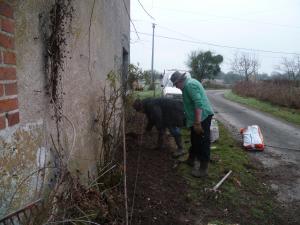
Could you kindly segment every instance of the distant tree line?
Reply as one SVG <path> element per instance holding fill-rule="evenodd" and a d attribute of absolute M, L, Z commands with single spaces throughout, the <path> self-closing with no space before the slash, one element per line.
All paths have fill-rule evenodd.
<path fill-rule="evenodd" d="M 269 75 L 266 73 L 259 73 L 260 63 L 257 57 L 253 54 L 242 52 L 237 52 L 232 59 L 230 63 L 231 67 L 231 71 L 224 73 L 220 67 L 224 59 L 222 55 L 207 51 L 197 50 L 199 51 L 192 51 L 189 55 L 186 64 L 192 77 L 195 78 L 201 82 L 206 79 L 207 80 L 222 79 L 224 83 L 233 85 L 237 82 L 244 81 L 276 80 L 281 80 L 300 81 L 300 57 L 299 55 L 289 58 L 283 58 L 280 64 L 275 67 L 276 71 Z M 139 65 L 129 64 L 128 83 L 129 89 L 133 89 L 137 86 L 147 86 L 149 90 L 154 88 L 154 84 L 152 84 L 152 74 L 151 70 L 142 70 Z M 154 71 L 154 80 L 161 79 L 161 73 L 157 71 Z"/>
<path fill-rule="evenodd" d="M 276 71 L 269 75 L 266 73 L 259 73 L 260 63 L 257 57 L 253 54 L 242 52 L 237 52 L 234 56 L 230 63 L 231 67 L 231 71 L 226 73 L 221 71 L 220 66 L 223 61 L 223 56 L 221 55 L 215 54 L 210 51 L 192 51 L 189 56 L 186 64 L 190 70 L 192 77 L 197 78 L 200 82 L 206 79 L 223 79 L 225 83 L 232 84 L 238 81 L 244 80 L 247 81 L 263 80 L 278 79 L 284 79 L 296 81 L 296 80 L 300 80 L 300 57 L 299 55 L 289 58 L 283 58 L 280 64 L 275 67 Z"/>

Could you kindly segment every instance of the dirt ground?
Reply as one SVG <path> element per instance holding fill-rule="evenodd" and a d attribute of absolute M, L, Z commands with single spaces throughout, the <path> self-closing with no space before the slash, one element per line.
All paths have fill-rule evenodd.
<path fill-rule="evenodd" d="M 139 147 L 135 141 L 138 140 L 134 138 L 130 141 L 136 145 L 129 149 L 128 150 L 128 183 L 130 214 L 132 213 L 132 224 L 182 224 L 189 224 L 187 219 L 185 218 L 189 211 L 189 205 L 186 198 L 187 185 L 181 176 L 179 176 L 173 166 L 174 165 L 172 160 L 170 151 L 166 149 L 161 150 L 153 149 L 154 143 L 145 147 L 145 145 Z M 144 141 L 151 143 L 152 141 L 148 140 L 149 136 Z M 134 200 L 134 206 L 132 212 L 132 206 Z"/>
<path fill-rule="evenodd" d="M 205 201 L 201 203 L 191 200 L 187 195 L 189 187 L 186 179 L 179 174 L 176 168 L 176 160 L 172 158 L 172 152 L 176 147 L 171 137 L 167 135 L 165 139 L 166 147 L 163 149 L 156 149 L 156 143 L 157 133 L 155 129 L 150 133 L 143 134 L 146 121 L 142 114 L 137 113 L 129 123 L 126 136 L 127 148 L 127 181 L 128 187 L 129 224 L 136 225 L 158 224 L 159 225 L 205 225 L 211 220 L 226 217 L 226 212 L 217 205 L 210 203 L 207 208 Z M 256 224 L 253 218 L 246 218 L 248 208 L 245 205 L 245 209 L 239 209 L 239 212 L 246 211 L 234 218 L 240 218 L 240 221 L 249 221 L 242 224 Z M 285 221 L 289 224 L 298 224 L 294 222 L 290 223 L 290 215 L 283 215 L 276 224 L 280 224 Z M 262 172 L 260 176 L 266 178 Z M 281 213 L 286 213 L 286 209 L 285 211 Z"/>
<path fill-rule="evenodd" d="M 138 135 L 144 131 L 142 124 L 146 122 L 141 115 L 137 114 L 138 118 L 136 118 L 135 123 L 131 125 L 131 130 L 126 134 L 127 150 L 127 163 L 129 206 L 129 218 L 133 225 L 141 224 L 145 225 L 150 224 L 172 225 L 179 224 L 194 224 L 189 220 L 191 207 L 186 196 L 188 186 L 183 177 L 179 176 L 174 167 L 175 160 L 173 159 L 171 150 L 175 148 L 174 143 L 170 143 L 170 137 L 166 136 L 165 140 L 166 146 L 164 149 L 156 149 L 156 142 L 157 134 L 155 129 L 146 135 Z"/>

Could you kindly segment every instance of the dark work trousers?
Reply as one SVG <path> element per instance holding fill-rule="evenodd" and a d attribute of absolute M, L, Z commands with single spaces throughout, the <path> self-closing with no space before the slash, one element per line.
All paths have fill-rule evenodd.
<path fill-rule="evenodd" d="M 168 128 L 170 132 L 173 137 L 181 136 L 181 133 L 180 128 L 176 127 L 170 127 Z"/>
<path fill-rule="evenodd" d="M 205 119 L 205 120 L 201 122 L 202 127 L 204 131 L 204 134 L 200 135 L 196 134 L 193 127 L 191 127 L 191 148 L 189 149 L 190 153 L 190 157 L 193 159 L 197 158 L 199 160 L 208 162 L 210 159 L 210 129 L 212 117 L 212 114 Z"/>

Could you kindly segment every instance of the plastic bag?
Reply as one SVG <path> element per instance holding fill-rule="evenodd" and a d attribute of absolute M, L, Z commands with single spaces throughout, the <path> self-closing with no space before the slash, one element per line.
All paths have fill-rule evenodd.
<path fill-rule="evenodd" d="M 263 151 L 265 146 L 264 147 L 264 142 L 262 134 L 260 129 L 258 125 L 251 125 L 246 128 L 242 128 L 240 131 L 241 135 L 242 133 L 243 141 L 243 146 L 248 150 L 256 150 Z"/>
<path fill-rule="evenodd" d="M 217 141 L 219 138 L 219 129 L 217 120 L 213 119 L 212 119 L 211 123 L 210 132 L 210 141 L 213 142 Z"/>

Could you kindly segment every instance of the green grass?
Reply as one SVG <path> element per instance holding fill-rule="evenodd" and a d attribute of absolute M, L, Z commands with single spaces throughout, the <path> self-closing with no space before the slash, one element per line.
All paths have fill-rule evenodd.
<path fill-rule="evenodd" d="M 232 101 L 234 101 L 251 107 L 259 110 L 265 112 L 269 113 L 274 116 L 282 119 L 288 122 L 295 124 L 300 125 L 300 110 L 297 110 L 284 107 L 277 106 L 270 103 L 258 100 L 254 98 L 242 97 L 235 94 L 230 91 L 226 91 L 228 92 L 225 92 L 224 97 Z"/>
<path fill-rule="evenodd" d="M 196 204 L 206 212 L 206 215 L 199 215 L 199 217 L 203 217 L 205 221 L 214 224 L 225 225 L 237 223 L 240 224 L 255 225 L 284 224 L 284 217 L 287 215 L 282 211 L 278 211 L 281 209 L 278 202 L 275 199 L 275 195 L 267 186 L 262 183 L 266 182 L 260 176 L 261 171 L 253 166 L 247 154 L 235 140 L 231 136 L 227 130 L 219 122 L 220 135 L 220 139 L 212 145 L 211 157 L 213 162 L 209 165 L 209 177 L 204 179 L 194 178 L 190 175 L 191 168 L 185 164 L 180 164 L 178 168 L 179 173 L 186 179 L 189 185 L 189 190 L 187 194 L 189 201 Z M 219 181 L 231 169 L 232 173 L 222 185 L 219 189 L 220 193 L 216 194 L 212 194 L 206 191 L 207 188 L 213 188 Z M 189 149 L 189 130 L 183 128 L 182 133 L 184 140 L 185 149 Z M 134 92 L 135 96 L 140 98 L 153 97 L 153 91 Z M 156 95 L 160 96 L 160 91 L 156 91 Z M 255 105 L 257 105 L 256 100 L 253 98 Z"/>
<path fill-rule="evenodd" d="M 188 181 L 189 187 L 188 199 L 192 202 L 196 203 L 200 208 L 203 207 L 208 216 L 203 215 L 205 221 L 217 224 L 231 224 L 235 223 L 251 225 L 258 224 L 262 225 L 266 224 L 282 224 L 282 213 L 278 212 L 279 203 L 274 198 L 274 194 L 267 186 L 263 184 L 264 181 L 259 177 L 260 171 L 252 165 L 248 156 L 245 151 L 241 148 L 221 124 L 219 122 L 220 135 L 220 139 L 212 145 L 211 157 L 212 161 L 209 168 L 209 177 L 203 179 L 195 178 L 190 175 L 191 169 L 188 165 L 182 164 L 178 167 L 179 173 Z M 231 174 L 219 188 L 220 192 L 215 194 L 205 191 L 208 188 L 213 188 L 229 170 L 233 171 Z M 184 129 L 183 134 L 185 139 L 189 139 L 189 131 Z M 188 144 L 184 147 L 188 149 Z"/>

